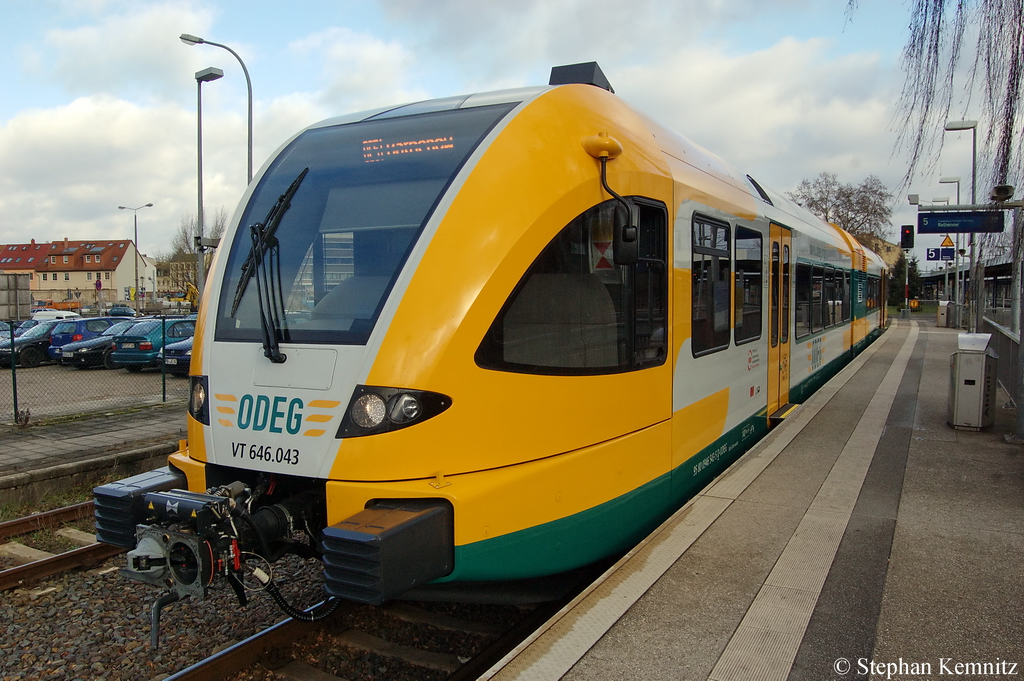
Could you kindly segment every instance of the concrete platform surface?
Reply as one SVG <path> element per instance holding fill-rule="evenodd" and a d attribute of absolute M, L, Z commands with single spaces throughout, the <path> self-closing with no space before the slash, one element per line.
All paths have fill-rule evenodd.
<path fill-rule="evenodd" d="M 15 503 L 30 503 L 71 483 L 91 480 L 106 473 L 115 474 L 163 466 L 166 456 L 177 449 L 179 440 L 187 438 L 185 403 L 179 400 L 168 404 L 141 407 L 137 409 L 95 414 L 83 418 L 50 420 L 20 428 L 10 425 L 0 426 L 0 504 Z"/>
<path fill-rule="evenodd" d="M 1003 391 L 997 396 L 995 426 L 982 432 L 955 430 L 946 424 L 951 355 L 957 349 L 957 331 L 900 319 L 886 334 L 730 469 L 517 650 L 482 677 L 498 679 L 713 679 L 717 681 L 1024 677 L 1024 447 L 1006 442 L 1016 422 Z"/>

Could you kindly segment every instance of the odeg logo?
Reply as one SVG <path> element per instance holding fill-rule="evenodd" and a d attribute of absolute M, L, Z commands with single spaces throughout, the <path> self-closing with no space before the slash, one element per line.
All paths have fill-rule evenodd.
<path fill-rule="evenodd" d="M 239 402 L 236 424 L 239 429 L 257 432 L 266 431 L 272 433 L 279 433 L 286 432 L 293 435 L 298 433 L 302 422 L 303 401 L 298 398 L 293 398 L 289 401 L 287 397 L 244 394 Z"/>

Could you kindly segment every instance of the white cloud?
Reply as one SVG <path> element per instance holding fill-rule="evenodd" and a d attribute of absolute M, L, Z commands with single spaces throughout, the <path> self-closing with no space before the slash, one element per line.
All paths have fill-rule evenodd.
<path fill-rule="evenodd" d="M 322 87 L 318 97 L 322 106 L 341 112 L 357 111 L 429 98 L 429 94 L 421 88 L 407 86 L 408 72 L 416 59 L 400 42 L 383 40 L 372 35 L 357 32 L 347 28 L 334 27 L 319 31 L 299 40 L 293 41 L 289 46 L 289 51 L 321 63 Z"/>
<path fill-rule="evenodd" d="M 613 72 L 613 82 L 625 83 L 618 91 L 641 110 L 780 191 L 794 188 L 799 181 L 825 171 L 838 173 L 844 181 L 859 181 L 868 175 L 893 176 L 886 171 L 894 137 L 890 131 L 894 81 L 898 90 L 898 75 L 882 66 L 873 55 L 831 56 L 828 41 L 783 39 L 769 49 L 731 57 L 719 46 L 708 45 L 683 48 L 658 67 L 636 66 Z"/>
<path fill-rule="evenodd" d="M 209 26 L 212 20 L 211 12 L 204 10 L 192 10 L 188 5 L 163 3 L 139 7 L 129 4 L 119 7 L 116 13 L 101 16 L 96 22 L 69 29 L 57 28 L 47 31 L 45 37 L 45 56 L 36 57 L 37 68 L 47 68 L 50 76 L 59 81 L 68 92 L 77 95 L 101 92 L 137 96 L 141 92 L 154 99 L 177 98 L 193 84 L 188 76 L 188 65 L 202 58 L 186 48 L 177 38 L 180 33 L 200 31 Z"/>
<path fill-rule="evenodd" d="M 224 2 L 202 5 L 94 0 L 89 5 L 69 1 L 63 20 L 39 35 L 33 47 L 17 46 L 21 66 L 46 85 L 56 84 L 71 95 L 59 105 L 23 111 L 0 124 L 0 242 L 129 236 L 132 218 L 117 205 L 156 204 L 138 214 L 142 250 L 164 249 L 183 214 L 196 211 L 195 70 L 214 64 L 225 69 L 225 79 L 203 87 L 205 206 L 210 213 L 222 205 L 231 215 L 245 188 L 245 87 L 232 57 L 213 47 L 185 47 L 176 38 L 182 31 L 225 41 L 243 56 L 252 75 L 255 95 L 254 160 L 257 169 L 279 145 L 306 125 L 339 114 L 439 96 L 543 83 L 552 64 L 599 60 L 619 94 L 633 105 L 780 191 L 827 170 L 855 183 L 874 172 L 893 185 L 904 171 L 889 165 L 893 139 L 889 127 L 902 76 L 871 53 L 837 56 L 830 41 L 782 39 L 754 53 L 737 47 L 736 26 L 755 26 L 759 17 L 805 0 L 634 1 L 604 0 L 511 0 L 502 4 L 469 0 L 390 0 L 380 6 L 390 24 L 345 25 L 348 14 L 337 11 L 328 23 L 313 15 L 282 26 L 260 24 L 276 41 L 232 23 L 230 32 L 223 25 Z"/>

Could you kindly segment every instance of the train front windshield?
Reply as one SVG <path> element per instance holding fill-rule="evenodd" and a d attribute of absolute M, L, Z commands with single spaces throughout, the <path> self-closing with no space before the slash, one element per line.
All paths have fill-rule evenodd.
<path fill-rule="evenodd" d="M 380 115 L 367 121 L 309 130 L 294 140 L 276 159 L 253 194 L 231 244 L 216 320 L 216 340 L 260 342 L 262 338 L 259 287 L 243 273 L 254 249 L 251 225 L 264 222 L 279 199 L 307 168 L 273 236 L 277 240 L 272 265 L 278 296 L 280 338 L 289 343 L 365 344 L 405 260 L 446 188 L 481 140 L 511 108 L 511 104 L 452 110 L 405 116 Z"/>

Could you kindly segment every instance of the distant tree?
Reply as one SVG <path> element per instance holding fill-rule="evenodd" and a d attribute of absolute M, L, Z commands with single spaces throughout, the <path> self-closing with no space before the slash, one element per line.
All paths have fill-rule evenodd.
<path fill-rule="evenodd" d="M 785 193 L 789 198 L 824 220 L 837 225 L 857 237 L 870 236 L 881 239 L 888 239 L 891 225 L 893 195 L 887 190 L 878 177 L 871 175 L 859 185 L 841 184 L 835 174 L 824 172 L 812 180 L 803 180 L 795 191 Z"/>
<path fill-rule="evenodd" d="M 171 283 L 174 288 L 184 291 L 186 283 L 196 285 L 197 281 L 195 264 L 197 260 L 196 254 L 195 237 L 198 233 L 196 214 L 185 214 L 181 216 L 179 225 L 171 240 L 171 253 L 168 258 Z M 215 239 L 222 236 L 226 227 L 227 215 L 225 208 L 220 207 L 212 213 L 204 216 L 203 238 Z M 210 254 L 207 250 L 205 261 L 208 268 Z"/>
<path fill-rule="evenodd" d="M 901 252 L 900 256 L 894 267 L 890 271 L 887 302 L 890 306 L 902 307 L 905 301 L 905 293 L 908 282 L 906 276 L 908 263 L 905 252 Z M 923 290 L 923 281 L 920 273 L 918 257 L 914 256 L 909 262 L 909 299 L 920 298 Z"/>
<path fill-rule="evenodd" d="M 198 234 L 197 225 L 197 219 L 195 214 L 185 214 L 181 216 L 179 225 L 171 241 L 171 247 L 174 253 L 191 254 L 195 253 L 194 237 Z M 204 215 L 204 227 L 203 234 L 204 238 L 219 238 L 223 233 L 226 227 L 227 215 L 226 211 L 223 207 L 219 207 L 213 213 Z"/>

